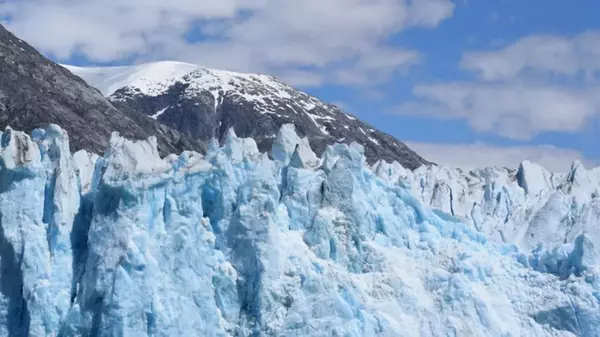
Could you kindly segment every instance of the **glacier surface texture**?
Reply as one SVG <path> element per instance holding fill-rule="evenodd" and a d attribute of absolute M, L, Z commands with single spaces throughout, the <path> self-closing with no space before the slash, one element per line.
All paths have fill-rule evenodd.
<path fill-rule="evenodd" d="M 238 138 L 231 130 L 223 147 L 214 142 L 205 156 L 191 152 L 159 158 L 155 139 L 133 142 L 114 134 L 103 157 L 80 151 L 71 156 L 67 133 L 53 125 L 28 135 L 9 129 L 0 135 L 0 336 L 349 336 L 600 336 L 600 281 L 598 277 L 597 218 L 580 208 L 594 207 L 597 194 L 576 193 L 576 181 L 589 184 L 577 169 L 570 175 L 556 179 L 526 162 L 517 174 L 501 176 L 485 171 L 469 179 L 445 176 L 459 173 L 428 168 L 412 173 L 395 164 L 366 165 L 361 145 L 330 145 L 320 159 L 311 150 L 307 140 L 299 138 L 291 125 L 285 125 L 276 137 L 271 158 L 258 152 L 255 140 Z M 590 214 L 586 221 L 563 219 L 562 214 Z M 558 180 L 563 179 L 571 184 L 557 190 Z"/>

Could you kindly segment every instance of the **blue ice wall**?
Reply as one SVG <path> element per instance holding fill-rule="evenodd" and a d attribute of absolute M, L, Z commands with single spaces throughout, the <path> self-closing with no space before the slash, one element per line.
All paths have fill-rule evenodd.
<path fill-rule="evenodd" d="M 600 306 L 597 247 L 584 235 L 560 247 L 541 247 L 526 253 L 513 246 L 498 246 L 452 217 L 423 207 L 403 181 L 391 181 L 384 171 L 376 172 L 366 165 L 360 144 L 329 146 L 322 159 L 314 156 L 306 140 L 297 136 L 292 125 L 284 126 L 276 138 L 272 158 L 259 152 L 253 139 L 240 139 L 231 130 L 223 147 L 214 144 L 206 155 L 190 152 L 159 158 L 155 139 L 133 142 L 114 134 L 103 159 L 84 153 L 71 156 L 66 132 L 54 125 L 28 135 L 8 129 L 0 137 L 0 336 L 453 336 L 600 336 Z"/>

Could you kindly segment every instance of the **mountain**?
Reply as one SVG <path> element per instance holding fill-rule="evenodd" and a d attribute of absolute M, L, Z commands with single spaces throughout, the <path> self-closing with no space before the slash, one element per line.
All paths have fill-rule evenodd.
<path fill-rule="evenodd" d="M 368 162 L 373 163 L 378 160 L 397 161 L 407 168 L 414 169 L 428 162 L 398 140 L 343 112 L 334 105 L 324 103 L 316 98 L 296 90 L 271 76 L 240 73 L 210 69 L 180 62 L 158 62 L 127 67 L 87 68 L 64 66 L 102 91 L 116 107 L 124 111 L 140 112 L 191 137 L 205 141 L 216 137 L 222 144 L 232 126 L 239 136 L 255 138 L 261 151 L 270 150 L 277 131 L 285 123 L 294 123 L 299 134 L 306 137 L 318 155 L 322 154 L 327 146 L 337 142 L 349 144 L 355 142 L 364 146 Z"/>
<path fill-rule="evenodd" d="M 230 130 L 222 148 L 213 143 L 205 156 L 191 151 L 160 158 L 155 138 L 134 142 L 114 134 L 102 159 L 82 150 L 71 156 L 67 133 L 54 124 L 29 135 L 9 129 L 0 136 L 0 263 L 0 336 L 142 336 L 146 337 L 191 336 L 531 336 L 598 337 L 600 329 L 600 289 L 598 243 L 584 232 L 565 244 L 528 250 L 487 240 L 484 234 L 450 216 L 421 204 L 405 180 L 391 181 L 365 164 L 364 149 L 359 144 L 328 146 L 320 159 L 290 125 L 283 125 L 273 142 L 272 159 L 260 152 L 254 139 L 241 139 Z M 527 194 L 537 190 L 543 177 L 526 169 Z"/>
<path fill-rule="evenodd" d="M 151 135 L 157 136 L 159 149 L 163 154 L 185 150 L 203 150 L 203 144 L 140 114 L 118 110 L 97 90 L 89 86 L 81 79 L 62 67 L 45 58 L 27 43 L 19 39 L 0 25 L 0 128 L 3 129 L 7 126 L 28 131 L 50 123 L 60 124 L 69 132 L 73 150 L 87 149 L 98 153 L 106 148 L 111 132 L 116 131 L 127 137 L 138 139 L 144 139 Z"/>

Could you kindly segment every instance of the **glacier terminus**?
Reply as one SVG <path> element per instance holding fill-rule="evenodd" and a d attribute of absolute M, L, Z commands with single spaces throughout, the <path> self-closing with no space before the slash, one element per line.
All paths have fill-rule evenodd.
<path fill-rule="evenodd" d="M 30 135 L 7 128 L 0 136 L 0 336 L 90 336 L 94 337 L 245 336 L 600 336 L 600 291 L 597 218 L 598 196 L 589 186 L 597 182 L 594 173 L 575 166 L 572 173 L 557 177 L 528 162 L 516 172 L 483 170 L 470 174 L 432 166 L 410 171 L 395 163 L 367 164 L 362 145 L 328 145 L 320 159 L 311 149 L 307 139 L 298 137 L 292 124 L 283 125 L 274 141 L 270 156 L 260 152 L 254 139 L 239 138 L 230 130 L 222 147 L 215 140 L 204 155 L 192 151 L 160 158 L 156 138 L 133 142 L 113 133 L 103 157 L 82 150 L 71 154 L 67 132 L 55 125 L 33 131 Z"/>

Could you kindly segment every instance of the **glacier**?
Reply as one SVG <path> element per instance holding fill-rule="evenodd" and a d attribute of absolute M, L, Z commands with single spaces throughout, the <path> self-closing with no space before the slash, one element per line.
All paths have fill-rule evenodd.
<path fill-rule="evenodd" d="M 600 336 L 600 294 L 596 218 L 566 223 L 561 215 L 594 203 L 598 194 L 588 193 L 594 175 L 576 168 L 566 176 L 553 176 L 533 164 L 524 163 L 517 173 L 484 170 L 472 175 L 432 166 L 411 172 L 394 163 L 366 164 L 362 145 L 330 145 L 320 159 L 313 153 L 307 140 L 297 136 L 292 125 L 284 125 L 276 136 L 271 157 L 258 151 L 255 140 L 238 138 L 231 129 L 223 146 L 213 142 L 205 156 L 191 151 L 160 158 L 155 137 L 144 141 L 130 141 L 114 133 L 103 157 L 83 151 L 71 155 L 67 133 L 58 126 L 52 125 L 28 135 L 8 128 L 0 136 L 0 336 L 509 336 Z"/>
<path fill-rule="evenodd" d="M 401 179 L 410 185 L 415 196 L 426 205 L 436 210 L 453 216 L 485 235 L 491 240 L 500 243 L 513 243 L 527 250 L 531 250 L 540 245 L 550 248 L 564 243 L 573 242 L 579 234 L 586 233 L 593 242 L 600 242 L 600 233 L 598 225 L 600 221 L 600 168 L 586 169 L 580 161 L 574 161 L 568 173 L 553 173 L 530 161 L 523 161 L 517 170 L 502 168 L 493 168 L 477 169 L 468 171 L 440 166 L 423 166 L 414 171 L 407 170 L 396 163 L 377 162 L 374 166 L 374 171 L 383 179 L 390 181 Z"/>

